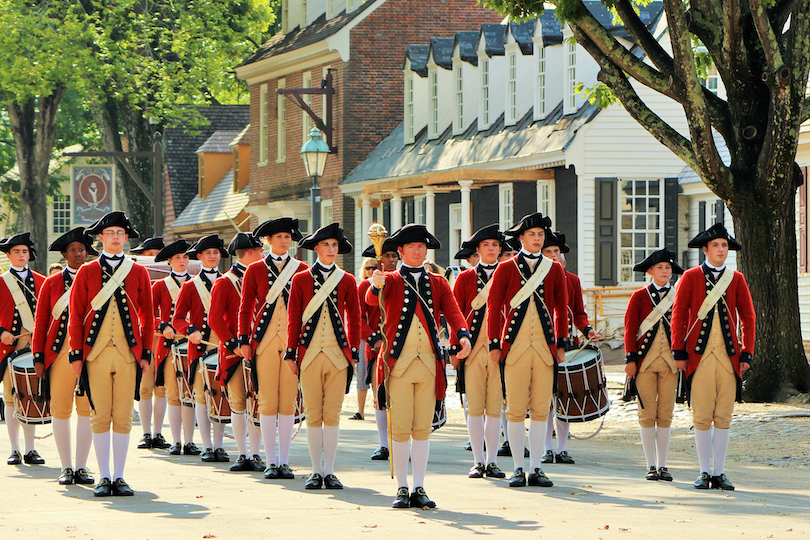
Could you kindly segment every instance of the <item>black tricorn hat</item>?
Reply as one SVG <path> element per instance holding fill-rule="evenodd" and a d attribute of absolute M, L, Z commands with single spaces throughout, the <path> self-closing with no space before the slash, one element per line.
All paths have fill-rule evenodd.
<path fill-rule="evenodd" d="M 138 246 L 130 250 L 130 253 L 137 255 L 141 255 L 144 251 L 156 249 L 159 250 L 163 249 L 165 245 L 163 237 L 152 237 L 146 239 Z"/>
<path fill-rule="evenodd" d="M 498 224 L 490 224 L 492 225 L 485 226 L 476 231 L 472 236 L 472 237 L 462 243 L 462 249 L 459 253 L 464 250 L 464 248 L 470 249 L 474 252 L 481 242 L 485 240 L 497 240 L 503 245 L 505 238 L 503 233 L 498 228 Z"/>
<path fill-rule="evenodd" d="M 283 217 L 264 222 L 254 229 L 253 234 L 257 239 L 266 236 L 271 236 L 276 233 L 285 232 L 290 233 L 293 240 L 297 242 L 301 240 L 303 236 L 299 230 L 299 220 L 295 218 Z"/>
<path fill-rule="evenodd" d="M 48 248 L 49 251 L 64 253 L 72 242 L 78 242 L 84 244 L 87 253 L 94 256 L 98 255 L 98 251 L 94 249 L 92 236 L 86 233 L 84 227 L 77 227 L 65 233 L 55 240 Z"/>
<path fill-rule="evenodd" d="M 253 234 L 244 232 L 238 232 L 232 239 L 228 246 L 228 252 L 232 255 L 236 255 L 236 250 L 243 249 L 262 248 L 262 243 Z"/>
<path fill-rule="evenodd" d="M 507 238 L 504 245 L 503 250 L 520 251 L 522 247 L 522 245 L 518 237 Z"/>
<path fill-rule="evenodd" d="M 191 246 L 186 240 L 182 238 L 166 246 L 158 252 L 155 257 L 155 262 L 159 262 L 166 261 L 175 255 L 185 253 L 188 251 Z"/>
<path fill-rule="evenodd" d="M 101 234 L 104 229 L 110 227 L 120 227 L 125 230 L 130 239 L 136 239 L 141 236 L 134 227 L 124 212 L 120 211 L 114 211 L 108 213 L 85 229 L 85 232 L 92 235 Z"/>
<path fill-rule="evenodd" d="M 684 270 L 676 263 L 676 253 L 663 248 L 652 253 L 645 259 L 633 267 L 633 271 L 638 272 L 647 272 L 652 267 L 659 263 L 668 263 L 671 265 L 673 274 L 683 274 Z"/>
<path fill-rule="evenodd" d="M 187 252 L 190 257 L 196 257 L 196 255 L 208 249 L 218 249 L 220 252 L 223 258 L 228 258 L 229 254 L 224 245 L 224 241 L 216 234 L 212 234 L 201 238 L 191 246 Z"/>
<path fill-rule="evenodd" d="M 539 212 L 535 212 L 524 216 L 514 225 L 510 228 L 504 231 L 504 235 L 516 237 L 522 235 L 527 230 L 531 228 L 539 227 L 544 229 L 548 235 L 552 224 L 551 219 Z"/>
<path fill-rule="evenodd" d="M 336 239 L 339 243 L 339 254 L 346 254 L 352 252 L 352 246 L 348 239 L 344 234 L 338 223 L 335 222 L 320 228 L 313 233 L 301 239 L 298 244 L 300 248 L 312 250 L 320 242 L 329 239 Z"/>
<path fill-rule="evenodd" d="M 382 253 L 391 252 L 397 252 L 397 245 L 390 242 L 390 238 L 387 238 L 384 242 L 382 248 Z M 363 257 L 376 258 L 376 252 L 373 244 L 365 249 L 361 254 Z"/>
<path fill-rule="evenodd" d="M 387 240 L 398 247 L 409 243 L 418 242 L 427 244 L 427 249 L 441 249 L 441 244 L 437 238 L 428 231 L 425 225 L 411 223 L 404 226 L 390 236 Z"/>
<path fill-rule="evenodd" d="M 546 234 L 543 249 L 549 247 L 556 246 L 560 248 L 560 252 L 564 254 L 570 252 L 570 248 L 565 241 L 565 235 L 558 231 L 554 231 L 550 234 Z"/>
<path fill-rule="evenodd" d="M 25 233 L 16 234 L 4 240 L 0 244 L 0 251 L 7 253 L 14 247 L 20 245 L 24 245 L 29 248 L 30 256 L 29 261 L 36 261 L 36 252 L 33 247 L 33 243 L 30 238 L 30 232 L 23 232 Z"/>
<path fill-rule="evenodd" d="M 732 237 L 729 234 L 725 227 L 722 223 L 716 223 L 711 227 L 695 236 L 688 244 L 688 248 L 701 248 L 706 245 L 711 241 L 718 238 L 726 239 L 728 242 L 729 250 L 738 251 L 742 249 L 741 244 Z"/>
<path fill-rule="evenodd" d="M 472 256 L 476 254 L 475 248 L 464 247 L 457 252 L 453 258 L 454 259 L 467 259 Z"/>

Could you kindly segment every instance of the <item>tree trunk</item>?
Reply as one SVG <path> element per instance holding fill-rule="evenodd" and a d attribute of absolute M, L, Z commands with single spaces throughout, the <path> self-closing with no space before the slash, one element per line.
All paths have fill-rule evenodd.
<path fill-rule="evenodd" d="M 744 248 L 738 254 L 738 266 L 747 280 L 756 308 L 756 342 L 752 367 L 745 375 L 745 397 L 753 401 L 773 401 L 786 382 L 804 393 L 810 388 L 810 369 L 803 349 L 798 302 L 797 264 L 794 197 L 770 198 L 750 197 L 742 204 L 730 205 L 736 236 Z"/>
<path fill-rule="evenodd" d="M 30 231 L 34 243 L 40 254 L 38 258 L 30 264 L 31 268 L 43 274 L 47 272 L 47 262 L 46 251 L 48 243 L 47 200 L 47 192 L 49 168 L 55 137 L 57 112 L 65 89 L 64 85 L 58 85 L 51 95 L 32 98 L 22 104 L 13 102 L 7 106 L 11 128 L 14 137 L 16 157 L 20 175 L 21 207 L 17 222 L 17 229 L 21 232 Z"/>

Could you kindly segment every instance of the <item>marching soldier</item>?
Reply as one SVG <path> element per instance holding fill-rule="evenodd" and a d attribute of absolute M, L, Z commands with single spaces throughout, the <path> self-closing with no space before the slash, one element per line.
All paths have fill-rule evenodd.
<path fill-rule="evenodd" d="M 667 458 L 673 413 L 676 397 L 678 370 L 673 359 L 670 341 L 670 318 L 676 292 L 669 282 L 673 274 L 683 274 L 682 268 L 675 262 L 676 254 L 666 249 L 660 249 L 632 268 L 636 272 L 645 272 L 651 276 L 652 282 L 634 293 L 629 301 L 625 316 L 625 330 L 626 374 L 635 380 L 639 401 L 638 413 L 642 444 L 647 466 L 646 480 L 673 481 L 667 467 Z"/>
<path fill-rule="evenodd" d="M 138 256 L 149 257 L 156 257 L 157 255 L 165 246 L 163 237 L 151 237 L 146 239 L 138 246 L 130 250 L 130 254 Z"/>
<path fill-rule="evenodd" d="M 366 361 L 366 378 L 372 388 L 376 388 L 378 384 L 376 377 L 376 361 L 382 342 L 382 337 L 380 333 L 380 311 L 378 302 L 368 303 L 365 297 L 371 285 L 371 277 L 361 282 L 358 286 L 358 294 L 361 316 L 361 339 L 365 343 L 361 350 L 360 361 Z M 388 460 L 390 453 L 388 445 L 388 427 L 387 414 L 384 408 L 385 404 L 378 403 L 375 395 L 374 399 L 375 421 L 377 427 L 380 446 L 371 456 L 371 460 Z M 384 272 L 395 272 L 399 257 L 396 246 L 386 240 L 382 247 L 381 261 Z M 363 251 L 362 255 L 376 260 L 376 254 L 373 244 Z M 370 265 L 364 270 L 371 273 L 377 268 Z M 360 371 L 358 367 L 358 388 L 360 388 Z"/>
<path fill-rule="evenodd" d="M 213 332 L 220 338 L 217 379 L 227 390 L 227 397 L 230 405 L 233 434 L 239 451 L 239 456 L 235 463 L 230 467 L 230 471 L 265 471 L 265 465 L 259 454 L 261 442 L 261 435 L 252 418 L 247 415 L 247 385 L 251 382 L 245 380 L 242 362 L 241 350 L 238 344 L 238 321 L 239 313 L 234 308 L 240 304 L 244 275 L 249 265 L 263 259 L 261 242 L 249 233 L 240 232 L 235 235 L 228 247 L 229 254 L 237 257 L 237 262 L 219 279 L 215 282 L 211 292 L 211 308 L 209 322 Z M 248 454 L 247 443 L 248 432 L 250 441 L 250 454 Z"/>
<path fill-rule="evenodd" d="M 167 400 L 170 427 L 173 443 L 169 455 L 197 455 L 201 453 L 193 441 L 193 437 L 196 419 L 194 408 L 182 405 L 180 398 L 180 390 L 175 366 L 169 357 L 176 335 L 172 322 L 173 313 L 183 284 L 191 279 L 188 272 L 189 256 L 187 252 L 191 246 L 185 239 L 179 239 L 160 250 L 155 256 L 155 262 L 167 261 L 171 268 L 169 276 L 155 281 L 152 287 L 153 302 L 158 333 L 155 351 L 155 388 L 162 388 Z M 159 430 L 155 437 L 158 441 L 156 448 L 163 446 Z M 181 429 L 184 443 L 181 445 Z"/>
<path fill-rule="evenodd" d="M 68 308 L 70 293 L 77 271 L 86 261 L 88 255 L 99 255 L 93 247 L 92 236 L 85 233 L 84 227 L 78 227 L 62 235 L 49 246 L 49 251 L 60 252 L 66 263 L 65 269 L 50 276 L 45 280 L 37 301 L 41 309 L 37 310 L 32 346 L 36 371 L 40 378 L 48 381 L 54 438 L 63 469 L 58 480 L 60 485 L 83 484 L 94 484 L 94 480 L 87 471 L 87 462 L 92 442 L 90 406 L 86 395 L 74 396 L 77 378 L 70 366 L 68 339 Z M 70 421 L 74 406 L 74 399 L 77 413 L 75 470 L 71 447 Z"/>
<path fill-rule="evenodd" d="M 31 424 L 22 424 L 26 454 L 22 456 L 19 445 L 20 422 L 15 413 L 12 390 L 12 369 L 8 357 L 12 352 L 28 347 L 31 341 L 31 334 L 34 330 L 37 298 L 46 277 L 28 268 L 28 262 L 36 260 L 36 253 L 28 232 L 12 236 L 0 243 L 0 250 L 6 254 L 10 263 L 10 269 L 1 275 L 0 284 L 0 374 L 2 378 L 4 390 L 5 416 L 11 447 L 11 454 L 6 462 L 10 465 L 18 465 L 24 462 L 28 464 L 44 464 L 45 460 L 39 454 L 35 448 L 35 426 Z"/>
<path fill-rule="evenodd" d="M 229 256 L 223 242 L 217 234 L 200 238 L 188 251 L 190 257 L 195 256 L 201 263 L 201 273 L 184 283 L 179 294 L 172 321 L 175 332 L 187 336 L 189 342 L 188 351 L 190 384 L 192 385 L 195 402 L 195 413 L 204 448 L 201 458 L 202 462 L 230 462 L 229 456 L 223 448 L 224 434 L 224 424 L 213 421 L 213 445 L 211 436 L 212 424 L 206 406 L 204 365 L 200 360 L 205 353 L 219 345 L 220 339 L 210 326 L 209 317 L 211 306 L 211 292 L 214 282 L 220 275 L 218 268 L 220 260 Z"/>
<path fill-rule="evenodd" d="M 578 329 L 590 342 L 600 338 L 599 334 L 590 326 L 584 306 L 581 284 L 578 276 L 566 270 L 566 261 L 565 256 L 570 250 L 565 241 L 565 234 L 556 231 L 551 235 L 547 236 L 542 251 L 543 255 L 559 263 L 564 268 L 567 287 L 569 323 L 569 337 L 571 341 L 570 345 L 578 347 L 580 343 L 576 333 Z M 545 451 L 541 459 L 541 463 L 555 463 L 570 464 L 576 463 L 566 449 L 568 436 L 571 424 L 558 418 L 556 414 L 556 408 L 553 402 L 547 425 L 545 443 Z M 553 451 L 552 437 L 556 423 L 557 450 L 556 457 Z"/>
<path fill-rule="evenodd" d="M 531 452 L 528 485 L 547 487 L 554 485 L 539 466 L 556 373 L 555 362 L 564 362 L 568 328 L 567 305 L 567 289 L 564 272 L 561 265 L 541 255 L 546 235 L 550 235 L 551 221 L 538 212 L 525 216 L 504 234 L 519 238 L 522 248 L 516 257 L 500 264 L 494 273 L 487 314 L 487 331 L 491 359 L 496 363 L 505 362 L 504 383 L 506 387 L 508 430 L 515 470 L 509 481 L 510 487 L 523 487 L 527 482 L 524 467 L 525 418 L 527 409 L 530 413 L 529 439 Z"/>
<path fill-rule="evenodd" d="M 295 275 L 291 283 L 285 360 L 293 374 L 300 375 L 307 425 L 307 439 L 313 470 L 305 485 L 305 489 L 342 489 L 343 485 L 333 473 L 339 437 L 339 416 L 344 396 L 349 390 L 360 339 L 360 318 L 355 277 L 336 266 L 335 260 L 339 254 L 351 253 L 352 246 L 336 222 L 319 229 L 299 242 L 299 247 L 315 251 L 317 259 L 312 268 Z"/>
<path fill-rule="evenodd" d="M 443 276 L 426 272 L 423 266 L 428 249 L 440 249 L 440 243 L 423 225 L 407 224 L 387 239 L 390 243 L 397 246 L 403 264 L 398 272 L 385 273 L 377 269 L 372 276 L 373 286 L 367 294 L 367 300 L 371 305 L 382 293 L 386 319 L 385 331 L 388 347 L 377 366 L 377 381 L 384 386 L 390 397 L 393 468 L 399 486 L 393 508 L 435 508 L 435 502 L 429 499 L 423 487 L 429 454 L 429 437 L 436 402 L 445 398 L 446 382 L 444 362 L 439 348 L 438 331 L 441 315 L 445 317 L 460 343 L 457 358 L 462 360 L 470 354 L 471 344 L 465 321 Z M 413 465 L 413 479 L 414 491 L 409 495 L 407 475 L 409 456 Z"/>
<path fill-rule="evenodd" d="M 472 251 L 480 257 L 476 265 L 460 273 L 456 279 L 453 289 L 454 296 L 471 332 L 472 351 L 463 364 L 454 353 L 451 357 L 452 366 L 463 374 L 468 417 L 467 424 L 475 465 L 469 471 L 469 478 L 504 478 L 505 474 L 497 466 L 497 451 L 500 434 L 500 420 L 503 398 L 500 369 L 496 363 L 490 361 L 485 330 L 487 301 L 491 286 L 491 278 L 498 265 L 498 256 L 502 249 L 504 238 L 496 223 L 480 229 L 468 240 L 462 244 L 462 248 Z M 452 342 L 454 352 L 459 340 L 454 338 Z M 484 460 L 485 445 L 487 454 Z"/>
<path fill-rule="evenodd" d="M 726 260 L 729 250 L 741 250 L 741 245 L 729 235 L 724 226 L 719 223 L 699 234 L 688 243 L 689 248 L 701 248 L 707 259 L 702 265 L 688 270 L 684 273 L 676 296 L 672 319 L 672 343 L 673 355 L 678 369 L 685 369 L 688 380 L 695 433 L 695 444 L 701 473 L 694 484 L 697 489 L 718 488 L 722 490 L 733 490 L 734 486 L 723 472 L 735 399 L 740 400 L 742 373 L 750 368 L 753 357 L 756 318 L 749 289 L 743 275 L 726 267 Z M 710 462 L 713 454 L 714 460 L 713 469 Z M 741 332 L 742 344 L 738 339 Z"/>
<path fill-rule="evenodd" d="M 86 234 L 97 235 L 103 246 L 103 252 L 96 261 L 82 266 L 77 273 L 70 295 L 69 312 L 69 327 L 70 361 L 75 375 L 80 376 L 91 407 L 91 424 L 94 446 L 101 478 L 94 490 L 94 496 L 130 496 L 135 493 L 123 478 L 131 429 L 133 400 L 138 398 L 141 374 L 146 372 L 151 358 L 154 327 L 151 287 L 148 271 L 123 254 L 124 245 L 129 238 L 138 238 L 138 233 L 123 212 L 110 212 L 86 229 Z M 114 467 L 110 474 L 110 428 L 111 424 Z"/>
<path fill-rule="evenodd" d="M 292 241 L 299 241 L 303 238 L 298 228 L 298 220 L 291 218 L 279 218 L 262 223 L 252 232 L 256 238 L 264 238 L 270 247 L 270 252 L 264 260 L 255 262 L 249 266 L 243 278 L 242 295 L 239 311 L 239 334 L 241 356 L 251 361 L 258 387 L 260 425 L 267 463 L 265 479 L 294 479 L 294 474 L 289 464 L 289 456 L 294 427 L 298 386 L 298 379 L 282 361 L 287 341 L 287 312 L 290 284 L 294 274 L 307 269 L 309 265 L 290 256 L 289 251 Z M 276 432 L 278 436 L 278 455 L 276 455 Z"/>

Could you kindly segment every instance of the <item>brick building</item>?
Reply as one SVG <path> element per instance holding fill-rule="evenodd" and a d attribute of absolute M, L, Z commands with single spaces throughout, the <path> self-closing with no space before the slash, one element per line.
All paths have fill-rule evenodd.
<path fill-rule="evenodd" d="M 284 0 L 282 8 L 282 33 L 273 37 L 236 69 L 237 76 L 249 83 L 251 98 L 250 123 L 250 201 L 247 208 L 257 222 L 281 216 L 297 217 L 304 222 L 303 229 L 309 229 L 311 179 L 306 177 L 299 150 L 313 124 L 309 117 L 289 98 L 277 94 L 278 88 L 319 87 L 328 70 L 332 70 L 335 92 L 333 104 L 334 145 L 338 150 L 328 158 L 325 175 L 320 182 L 322 189 L 321 222 L 340 221 L 350 238 L 355 238 L 356 200 L 342 195 L 337 186 L 402 120 L 402 52 L 409 43 L 425 41 L 432 37 L 452 38 L 457 30 L 476 30 L 483 23 L 496 23 L 502 18 L 494 12 L 484 9 L 473 0 L 368 0 L 362 3 L 358 0 Z M 322 95 L 304 98 L 316 114 L 323 118 L 326 100 Z M 354 268 L 353 253 L 342 262 L 346 268 Z"/>

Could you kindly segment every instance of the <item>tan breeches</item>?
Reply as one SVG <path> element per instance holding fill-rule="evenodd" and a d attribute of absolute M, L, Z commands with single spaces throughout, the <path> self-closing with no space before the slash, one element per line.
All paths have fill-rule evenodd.
<path fill-rule="evenodd" d="M 78 415 L 84 417 L 90 416 L 90 409 L 89 402 L 86 396 L 75 396 L 75 390 L 77 379 L 70 366 L 68 347 L 63 347 L 63 351 L 56 359 L 49 369 L 50 395 L 51 400 L 50 404 L 53 418 L 61 420 L 70 419 L 75 404 Z"/>
<path fill-rule="evenodd" d="M 647 428 L 658 426 L 664 428 L 671 427 L 672 420 L 677 390 L 677 383 L 678 377 L 677 372 L 673 373 L 670 366 L 663 357 L 658 356 L 649 363 L 644 372 L 636 373 L 636 384 L 640 400 L 643 404 L 643 409 L 639 403 L 638 414 L 640 427 Z"/>
<path fill-rule="evenodd" d="M 464 378 L 468 415 L 474 417 L 479 417 L 485 415 L 494 418 L 499 418 L 501 414 L 503 399 L 500 370 L 498 364 L 491 361 L 486 347 L 478 347 L 465 361 L 464 368 Z"/>
<path fill-rule="evenodd" d="M 391 374 L 389 378 L 388 390 L 390 394 L 392 439 L 397 442 L 407 442 L 411 437 L 415 440 L 427 440 L 432 430 L 432 424 L 436 401 L 436 381 L 435 376 L 423 362 L 420 358 L 414 358 L 403 372 L 397 375 Z M 435 362 L 433 355 L 427 361 Z"/>
<path fill-rule="evenodd" d="M 301 373 L 301 384 L 307 425 L 314 427 L 339 425 L 339 417 L 345 393 L 348 362 L 343 369 L 338 369 L 326 354 L 319 352 Z"/>
<path fill-rule="evenodd" d="M 514 364 L 507 363 L 504 372 L 504 382 L 506 386 L 507 398 L 507 421 L 512 422 L 523 422 L 528 408 L 531 420 L 546 422 L 550 410 L 554 375 L 554 367 L 546 363 L 534 348 L 528 348 Z"/>
<path fill-rule="evenodd" d="M 136 370 L 141 368 L 128 348 L 125 353 L 126 357 L 111 342 L 99 355 L 87 363 L 88 378 L 94 409 L 91 413 L 91 424 L 93 433 L 104 433 L 109 431 L 112 422 L 112 430 L 117 433 L 129 433 L 131 429 L 132 413 L 136 383 Z"/>
<path fill-rule="evenodd" d="M 725 429 L 730 427 L 737 390 L 737 381 L 728 356 L 721 353 L 722 358 L 718 358 L 713 352 L 703 355 L 692 377 L 690 393 L 694 427 L 699 430 L 709 430 L 713 423 L 715 427 Z"/>
<path fill-rule="evenodd" d="M 244 371 L 240 363 L 237 367 L 233 375 L 227 384 L 227 398 L 230 405 L 231 411 L 238 414 L 246 412 L 246 399 L 247 395 L 245 383 Z"/>
<path fill-rule="evenodd" d="M 164 362 L 162 367 L 164 374 L 164 384 L 163 391 L 167 398 L 168 405 L 173 406 L 181 406 L 180 396 L 178 382 L 174 365 L 172 361 L 172 353 L 170 353 Z"/>
<path fill-rule="evenodd" d="M 153 395 L 160 398 L 166 397 L 166 390 L 165 386 L 157 387 L 155 385 L 155 378 L 156 362 L 154 358 L 149 365 L 147 372 L 143 374 L 140 387 L 140 395 L 141 399 L 151 399 Z"/>
<path fill-rule="evenodd" d="M 254 359 L 254 367 L 257 371 L 258 387 L 259 413 L 262 415 L 273 416 L 278 414 L 291 416 L 295 414 L 295 410 L 298 390 L 298 379 L 289 368 L 283 358 L 283 353 L 285 349 L 285 344 L 279 336 L 274 336 L 269 344 Z"/>

